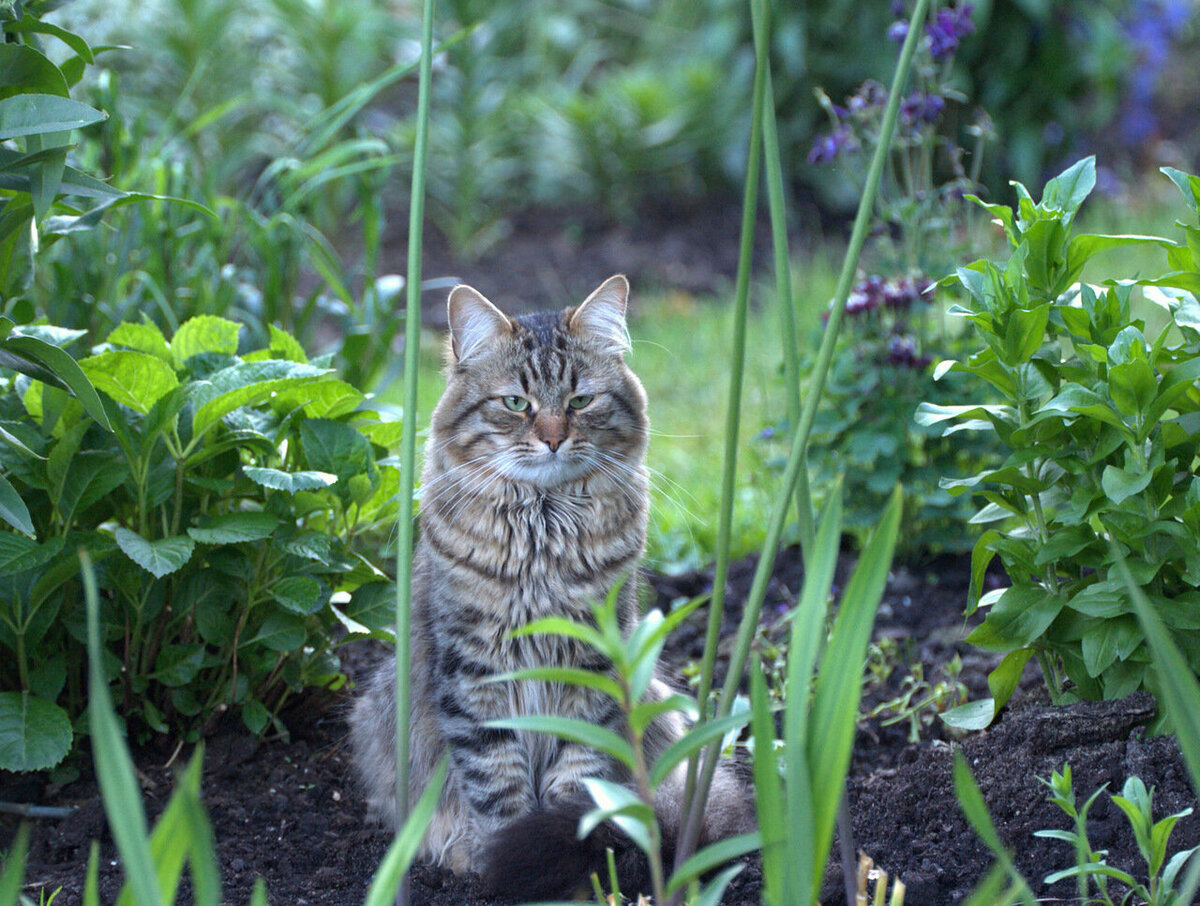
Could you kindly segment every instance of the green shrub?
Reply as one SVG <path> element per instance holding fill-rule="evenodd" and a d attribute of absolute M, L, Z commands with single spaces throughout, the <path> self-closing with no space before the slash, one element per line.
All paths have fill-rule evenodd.
<path fill-rule="evenodd" d="M 399 425 L 364 407 L 365 397 L 321 362 L 309 362 L 293 337 L 273 327 L 269 346 L 239 355 L 239 324 L 203 315 L 183 323 L 169 342 L 150 322 L 121 324 L 79 366 L 102 394 L 112 433 L 101 430 L 63 390 L 22 375 L 6 378 L 0 398 L 0 425 L 21 444 L 0 448 L 0 466 L 27 505 L 37 540 L 11 531 L 0 535 L 0 646 L 8 651 L 0 667 L 3 688 L 75 717 L 83 710 L 83 618 L 76 549 L 87 548 L 98 565 L 106 671 L 127 721 L 140 731 L 183 731 L 192 739 L 216 715 L 235 708 L 250 730 L 283 729 L 276 715 L 291 693 L 312 685 L 336 685 L 342 681 L 332 637 L 340 622 L 355 636 L 388 626 L 394 586 L 362 551 L 382 549 L 402 509 L 397 505 L 398 470 L 385 455 L 399 440 Z M 44 335 L 64 345 L 78 340 L 79 333 L 41 328 Z M 61 745 L 40 764 L 2 765 L 30 769 L 55 763 L 67 750 Z"/>
<path fill-rule="evenodd" d="M 1160 684 L 1121 569 L 1121 558 L 1186 655 L 1192 672 L 1200 672 L 1200 481 L 1194 474 L 1200 431 L 1200 308 L 1190 291 L 1200 289 L 1194 248 L 1200 229 L 1188 225 L 1186 244 L 1145 236 L 1070 235 L 1074 216 L 1095 183 L 1095 161 L 1089 157 L 1048 182 L 1039 203 L 1018 183 L 1019 208 L 985 205 L 1005 230 L 1012 251 L 1006 262 L 982 260 L 959 270 L 954 280 L 968 292 L 968 305 L 953 312 L 974 323 L 983 346 L 966 360 L 942 362 L 936 373 L 963 372 L 1002 399 L 1002 403 L 967 406 L 923 405 L 917 417 L 926 425 L 954 424 L 948 431 L 993 431 L 1010 453 L 1001 466 L 941 483 L 953 493 L 975 492 L 987 502 L 972 521 L 988 526 L 975 545 L 969 610 L 987 607 L 986 619 L 967 640 L 1007 655 L 991 678 L 995 699 L 986 719 L 1007 699 L 1027 659 L 1037 655 L 1053 697 L 1117 698 L 1143 687 L 1158 692 Z M 1160 279 L 1112 281 L 1106 289 L 1078 283 L 1086 261 L 1103 250 L 1137 244 L 1167 247 L 1172 273 Z M 1139 284 L 1166 308 L 1166 325 L 1153 330 L 1131 310 L 1131 288 Z M 983 593 L 982 573 L 997 554 L 1012 581 L 1010 586 Z M 1200 179 L 1169 170 L 1196 213 Z"/>

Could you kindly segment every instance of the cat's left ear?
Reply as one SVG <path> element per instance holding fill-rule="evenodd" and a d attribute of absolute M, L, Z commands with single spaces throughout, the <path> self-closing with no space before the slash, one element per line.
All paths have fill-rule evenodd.
<path fill-rule="evenodd" d="M 632 347 L 625 318 L 625 314 L 629 292 L 629 283 L 625 276 L 617 274 L 608 279 L 589 295 L 569 316 L 568 331 L 581 338 L 601 344 L 606 351 L 619 354 L 627 351 Z"/>

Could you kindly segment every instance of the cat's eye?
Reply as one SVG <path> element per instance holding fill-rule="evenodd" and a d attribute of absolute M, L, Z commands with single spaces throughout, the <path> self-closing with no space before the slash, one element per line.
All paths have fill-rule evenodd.
<path fill-rule="evenodd" d="M 570 399 L 568 403 L 569 408 L 575 410 L 583 409 L 591 403 L 594 398 L 593 395 L 585 395 L 576 396 Z"/>
<path fill-rule="evenodd" d="M 514 395 L 508 395 L 501 398 L 506 408 L 515 412 L 523 412 L 528 410 L 530 404 L 528 399 Z"/>

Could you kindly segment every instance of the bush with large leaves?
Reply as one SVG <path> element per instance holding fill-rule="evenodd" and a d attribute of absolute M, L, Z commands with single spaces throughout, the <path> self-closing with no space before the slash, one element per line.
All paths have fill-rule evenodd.
<path fill-rule="evenodd" d="M 281 725 L 276 714 L 292 691 L 343 680 L 329 635 L 341 622 L 353 638 L 388 626 L 393 584 L 359 551 L 383 548 L 397 516 L 398 470 L 385 455 L 398 441 L 401 426 L 364 407 L 365 397 L 320 361 L 309 361 L 293 337 L 273 327 L 269 347 L 239 355 L 239 324 L 208 315 L 185 322 L 170 340 L 149 323 L 119 325 L 77 368 L 97 388 L 111 432 L 98 425 L 79 400 L 46 381 L 15 373 L 0 388 L 0 427 L 17 442 L 0 446 L 0 468 L 27 507 L 26 533 L 0 531 L 0 708 L 7 718 L 0 739 L 0 768 L 34 769 L 54 764 L 66 753 L 71 737 L 68 719 L 83 712 L 83 627 L 77 549 L 87 548 L 99 566 L 107 673 L 126 718 L 136 729 L 195 733 L 231 707 L 255 733 Z M 42 328 L 41 341 L 69 360 L 61 346 L 78 341 L 79 333 Z"/>

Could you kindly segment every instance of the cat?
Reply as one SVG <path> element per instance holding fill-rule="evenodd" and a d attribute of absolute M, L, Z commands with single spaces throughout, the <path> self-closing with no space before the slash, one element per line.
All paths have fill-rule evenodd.
<path fill-rule="evenodd" d="M 503 895 L 538 898 L 568 894 L 603 864 L 605 846 L 617 848 L 631 872 L 638 856 L 618 830 L 605 824 L 581 842 L 576 837 L 577 820 L 591 805 L 579 780 L 589 776 L 629 782 L 626 770 L 606 754 L 547 735 L 484 727 L 487 720 L 525 714 L 558 714 L 622 732 L 622 714 L 614 701 L 598 690 L 535 681 L 486 683 L 490 675 L 527 667 L 551 665 L 611 670 L 601 654 L 573 638 L 546 635 L 513 637 L 513 629 L 550 614 L 589 622 L 592 604 L 616 587 L 622 627 L 629 627 L 638 615 L 638 566 L 645 544 L 649 487 L 643 460 L 649 432 L 645 391 L 623 359 L 630 344 L 625 318 L 629 286 L 625 276 L 612 276 L 576 307 L 509 318 L 473 288 L 459 284 L 448 297 L 447 387 L 432 415 L 421 488 L 421 529 L 413 560 L 411 657 L 410 802 L 415 802 L 445 750 L 451 758 L 444 790 L 420 854 L 459 873 L 479 872 L 488 888 Z M 372 812 L 388 821 L 394 815 L 395 665 L 391 658 L 379 668 L 350 714 L 351 746 Z M 716 775 L 701 842 L 753 829 L 750 795 L 725 765 Z M 668 839 L 679 831 L 683 781 L 680 767 L 659 789 L 654 807 Z M 645 750 L 649 764 L 686 729 L 672 711 L 646 729 Z M 650 693 L 661 700 L 672 691 L 657 678 Z"/>

